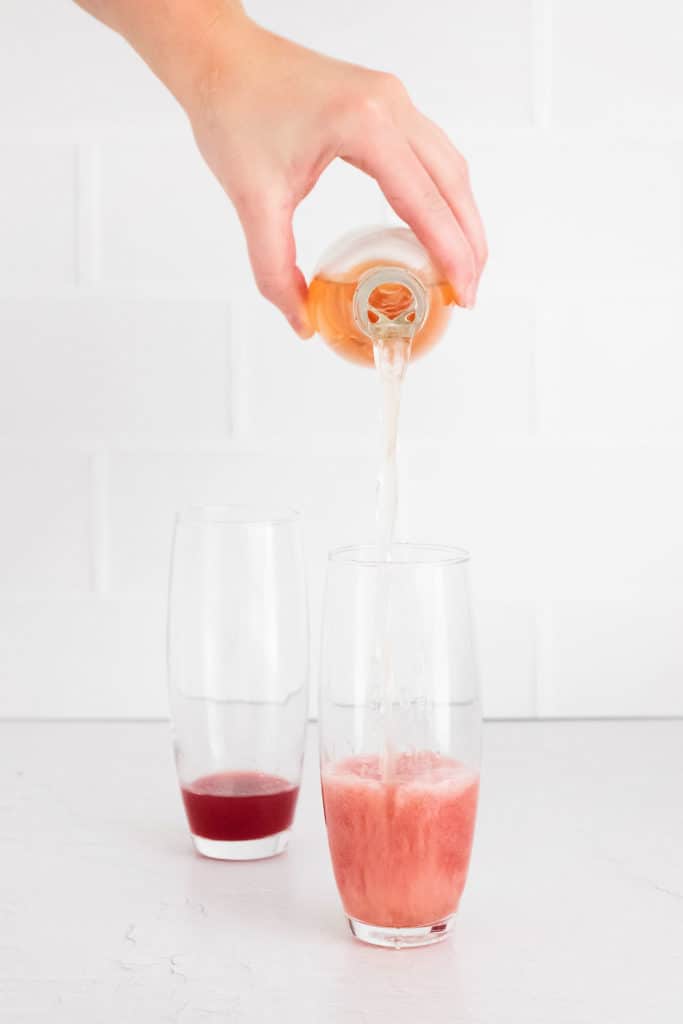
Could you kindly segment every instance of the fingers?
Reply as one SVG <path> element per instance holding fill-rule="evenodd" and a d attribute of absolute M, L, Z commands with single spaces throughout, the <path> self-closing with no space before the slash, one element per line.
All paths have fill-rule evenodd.
<path fill-rule="evenodd" d="M 375 178 L 388 201 L 398 216 L 408 224 L 442 269 L 453 287 L 458 304 L 469 307 L 474 303 L 478 273 L 477 261 L 469 240 L 450 205 L 406 139 L 392 134 L 361 135 L 360 149 L 351 148 L 344 158 Z"/>
<path fill-rule="evenodd" d="M 411 141 L 411 146 L 453 212 L 470 244 L 474 255 L 478 279 L 483 271 L 488 255 L 485 233 L 481 217 L 472 191 L 466 162 L 441 129 L 419 114 L 416 129 Z"/>
<path fill-rule="evenodd" d="M 293 210 L 288 202 L 277 199 L 269 192 L 252 193 L 236 204 L 245 235 L 250 259 L 257 286 L 264 296 L 281 310 L 300 337 L 307 338 L 313 333 L 308 322 L 306 303 L 307 288 L 304 276 L 296 264 L 296 248 L 292 225 Z"/>

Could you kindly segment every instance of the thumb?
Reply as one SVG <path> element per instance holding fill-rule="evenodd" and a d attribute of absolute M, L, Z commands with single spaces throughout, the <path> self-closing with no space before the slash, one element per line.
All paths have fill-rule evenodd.
<path fill-rule="evenodd" d="M 300 337 L 307 338 L 313 333 L 309 324 L 306 305 L 307 289 L 305 278 L 296 264 L 296 248 L 292 224 L 293 210 L 290 204 L 264 192 L 252 195 L 240 203 L 237 210 L 245 235 L 250 259 L 256 283 L 262 295 L 280 309 Z"/>

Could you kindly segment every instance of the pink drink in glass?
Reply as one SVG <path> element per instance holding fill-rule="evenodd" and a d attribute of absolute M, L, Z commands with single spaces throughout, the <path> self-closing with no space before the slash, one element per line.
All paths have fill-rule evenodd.
<path fill-rule="evenodd" d="M 478 775 L 456 760 L 427 751 L 399 754 L 394 760 L 389 777 L 382 779 L 382 761 L 377 755 L 351 757 L 330 766 L 323 772 L 322 783 L 325 815 L 334 873 L 347 916 L 368 925 L 392 928 L 420 928 L 446 919 L 456 911 L 465 883 L 472 845 L 478 795 Z"/>
<path fill-rule="evenodd" d="M 283 832 L 291 827 L 298 795 L 298 787 L 283 778 L 259 772 L 234 771 L 210 774 L 180 788 L 192 835 L 216 841 L 236 841 L 255 840 Z"/>

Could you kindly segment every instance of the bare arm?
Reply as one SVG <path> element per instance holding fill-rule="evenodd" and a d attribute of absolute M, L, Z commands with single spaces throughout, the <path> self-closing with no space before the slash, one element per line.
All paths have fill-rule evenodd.
<path fill-rule="evenodd" d="M 246 237 L 255 279 L 262 293 L 280 308 L 300 335 L 310 334 L 305 312 L 306 282 L 297 265 L 292 223 L 293 212 L 330 162 L 338 156 L 375 178 L 397 215 L 408 223 L 444 269 L 461 305 L 472 306 L 487 254 L 484 231 L 471 190 L 466 163 L 444 133 L 414 107 L 401 83 L 392 76 L 326 57 L 265 30 L 249 18 L 237 0 L 75 0 L 82 7 L 127 39 L 188 113 L 200 151 L 237 209 Z"/>

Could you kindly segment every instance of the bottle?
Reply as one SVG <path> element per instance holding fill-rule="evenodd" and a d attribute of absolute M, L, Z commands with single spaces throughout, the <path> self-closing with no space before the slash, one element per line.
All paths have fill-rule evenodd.
<path fill-rule="evenodd" d="M 451 285 L 409 228 L 375 227 L 349 233 L 332 245 L 322 257 L 309 286 L 309 314 L 312 326 L 338 355 L 357 364 L 371 366 L 374 361 L 373 351 L 378 338 L 405 337 L 411 341 L 410 359 L 420 356 L 434 346 L 446 329 L 456 300 Z"/>

